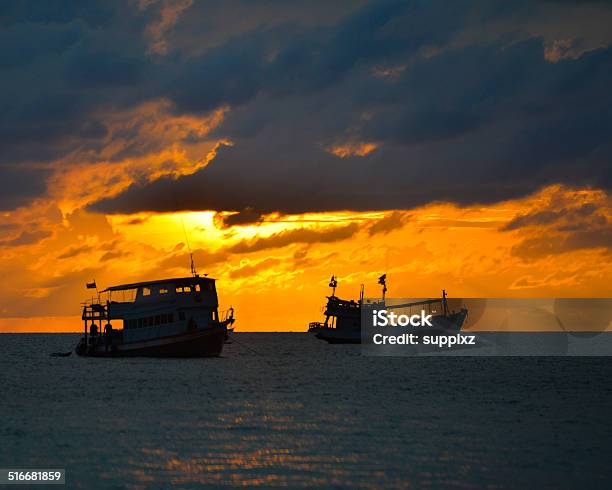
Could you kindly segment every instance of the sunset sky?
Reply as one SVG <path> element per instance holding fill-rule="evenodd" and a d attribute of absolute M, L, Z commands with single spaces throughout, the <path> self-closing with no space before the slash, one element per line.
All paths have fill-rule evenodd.
<path fill-rule="evenodd" d="M 199 271 L 217 279 L 221 308 L 235 307 L 238 330 L 305 330 L 309 321 L 320 320 L 331 274 L 338 276 L 340 297 L 357 298 L 363 282 L 367 296 L 379 296 L 378 276 L 387 272 L 390 297 L 437 296 L 444 287 L 452 297 L 610 297 L 612 273 L 612 6 L 603 2 L 524 2 L 374 1 L 334 2 L 142 0 L 115 2 L 7 2 L 0 10 L 0 331 L 79 331 L 81 302 L 92 296 L 85 284 L 95 279 L 99 287 L 189 274 L 189 246 Z"/>

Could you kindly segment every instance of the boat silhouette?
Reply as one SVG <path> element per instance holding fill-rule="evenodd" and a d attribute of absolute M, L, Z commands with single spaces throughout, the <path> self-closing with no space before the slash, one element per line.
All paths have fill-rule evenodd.
<path fill-rule="evenodd" d="M 350 300 L 342 299 L 336 296 L 337 278 L 333 275 L 328 286 L 332 289 L 332 294 L 327 297 L 327 301 L 324 311 L 325 319 L 321 322 L 310 322 L 307 330 L 319 339 L 335 344 L 360 344 L 362 340 L 362 318 L 370 319 L 372 313 L 376 310 L 392 310 L 411 309 L 415 307 L 427 308 L 431 315 L 432 326 L 427 329 L 428 334 L 436 335 L 459 332 L 467 316 L 467 309 L 461 308 L 458 312 L 450 311 L 448 307 L 446 291 L 442 290 L 441 298 L 426 299 L 397 304 L 387 304 L 385 296 L 387 291 L 386 274 L 382 274 L 378 281 L 382 288 L 382 298 L 378 300 L 364 300 L 364 284 L 361 285 L 359 300 Z"/>
<path fill-rule="evenodd" d="M 228 332 L 235 320 L 232 307 L 224 315 L 219 312 L 215 279 L 199 276 L 195 272 L 193 276 L 158 280 L 111 286 L 98 293 L 96 298 L 83 304 L 82 317 L 84 324 L 83 335 L 74 351 L 81 356 L 110 357 L 139 356 L 164 357 L 196 357 L 217 356 L 221 354 Z M 113 325 L 114 321 L 122 321 L 123 329 L 116 329 Z M 97 287 L 94 282 L 88 288 Z"/>

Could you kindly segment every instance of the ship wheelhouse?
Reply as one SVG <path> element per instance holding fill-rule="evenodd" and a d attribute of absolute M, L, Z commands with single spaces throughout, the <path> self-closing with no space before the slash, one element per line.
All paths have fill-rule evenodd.
<path fill-rule="evenodd" d="M 341 299 L 335 296 L 330 296 L 325 310 L 325 318 L 324 327 L 333 329 L 335 328 L 342 329 L 351 328 L 360 329 L 361 303 L 353 300 L 347 300 Z"/>
<path fill-rule="evenodd" d="M 108 303 L 109 320 L 118 319 L 123 320 L 123 341 L 128 342 L 169 336 L 182 333 L 186 330 L 207 328 L 218 321 L 218 302 L 214 279 L 198 277 L 189 277 L 166 280 L 138 283 L 112 287 L 102 292 L 108 292 Z"/>

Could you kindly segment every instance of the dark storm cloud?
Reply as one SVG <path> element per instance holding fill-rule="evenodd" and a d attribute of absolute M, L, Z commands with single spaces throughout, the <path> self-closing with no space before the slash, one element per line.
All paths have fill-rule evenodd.
<path fill-rule="evenodd" d="M 231 109 L 214 136 L 233 139 L 234 147 L 222 149 L 208 167 L 191 176 L 132 186 L 121 195 L 96 203 L 93 208 L 104 212 L 165 211 L 178 209 L 249 210 L 228 219 L 228 224 L 258 220 L 262 213 L 406 208 L 432 201 L 491 202 L 523 195 L 553 182 L 609 188 L 612 121 L 612 53 L 605 23 L 612 18 L 612 8 L 606 5 L 569 5 L 552 2 L 407 2 L 376 2 L 330 7 L 315 1 L 313 11 L 331 14 L 314 16 L 307 7 L 274 2 L 252 6 L 251 15 L 236 16 L 232 9 L 244 10 L 246 5 L 200 1 L 182 13 L 175 26 L 166 29 L 168 51 L 165 55 L 151 54 L 146 27 L 160 21 L 160 8 L 138 9 L 134 4 L 108 3 L 70 6 L 15 8 L 1 16 L 3 49 L 0 65 L 5 66 L 0 102 L 6 116 L 0 123 L 0 173 L 6 163 L 54 160 L 76 148 L 97 151 L 107 131 L 100 110 L 128 110 L 149 99 L 168 98 L 175 113 L 203 114 L 224 105 Z M 338 157 L 327 151 L 336 145 L 375 141 L 377 149 L 364 156 Z M 33 178 L 31 190 L 13 199 L 25 200 L 41 187 L 44 177 Z M 135 141 L 134 152 L 143 146 Z"/>
<path fill-rule="evenodd" d="M 138 32 L 147 20 L 133 13 L 124 2 L 74 2 L 51 1 L 47 2 L 9 2 L 0 7 L 0 68 L 2 75 L 0 88 L 0 191 L 13 193 L 0 199 L 0 207 L 15 208 L 44 193 L 47 172 L 29 170 L 33 163 L 40 164 L 62 157 L 79 148 L 95 147 L 100 137 L 105 134 L 105 128 L 92 116 L 98 110 L 115 106 L 128 108 L 142 100 L 142 87 L 137 85 L 138 77 L 150 63 L 143 55 L 144 45 Z M 16 172 L 27 176 L 28 184 L 12 186 L 10 174 Z"/>
<path fill-rule="evenodd" d="M 229 227 L 239 225 L 251 224 L 261 222 L 263 218 L 260 212 L 258 212 L 251 208 L 246 208 L 234 214 L 225 216 L 220 219 L 217 219 L 217 224 L 223 227 Z"/>
<path fill-rule="evenodd" d="M 10 166 L 3 168 L 0 165 L 0 211 L 12 209 L 25 204 L 32 199 L 43 194 L 45 189 L 44 181 L 50 174 L 48 170 L 28 168 L 24 166 Z"/>

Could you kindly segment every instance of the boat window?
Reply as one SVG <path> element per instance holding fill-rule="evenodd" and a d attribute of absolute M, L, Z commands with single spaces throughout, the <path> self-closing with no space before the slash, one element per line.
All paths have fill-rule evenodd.
<path fill-rule="evenodd" d="M 197 284 L 194 286 L 195 290 L 195 291 L 200 292 L 201 288 L 200 290 L 200 286 L 201 285 Z"/>
<path fill-rule="evenodd" d="M 169 292 L 168 289 L 169 288 L 163 287 L 162 286 L 159 290 L 159 294 L 167 294 Z"/>
<path fill-rule="evenodd" d="M 151 293 L 151 289 L 146 287 L 143 287 L 142 292 L 143 296 L 149 296 Z"/>

